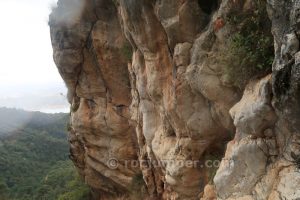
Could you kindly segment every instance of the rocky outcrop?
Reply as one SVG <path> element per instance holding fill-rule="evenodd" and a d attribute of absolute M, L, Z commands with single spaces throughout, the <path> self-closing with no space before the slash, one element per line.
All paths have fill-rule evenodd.
<path fill-rule="evenodd" d="M 298 19 L 300 2 L 296 1 L 232 0 L 129 0 L 59 0 L 50 17 L 49 22 L 55 63 L 68 88 L 68 99 L 71 105 L 71 120 L 69 130 L 70 156 L 86 183 L 91 187 L 94 199 L 204 199 L 295 199 L 300 198 L 298 190 L 300 183 L 299 162 L 300 158 L 299 123 L 300 118 L 299 63 Z M 244 33 L 262 22 L 253 20 L 258 13 L 267 16 L 267 11 L 272 24 L 272 30 L 268 28 L 268 20 L 264 19 L 263 27 L 274 36 L 275 55 L 272 70 L 262 70 L 259 63 L 249 63 L 249 67 L 259 66 L 249 77 L 230 77 L 229 66 L 239 61 L 238 57 L 229 57 L 237 33 Z M 247 86 L 241 83 L 238 88 L 231 79 L 245 79 Z M 268 40 L 258 38 L 258 47 L 263 46 Z M 257 52 L 265 56 L 263 49 L 258 48 Z M 222 160 L 221 165 L 216 165 Z"/>

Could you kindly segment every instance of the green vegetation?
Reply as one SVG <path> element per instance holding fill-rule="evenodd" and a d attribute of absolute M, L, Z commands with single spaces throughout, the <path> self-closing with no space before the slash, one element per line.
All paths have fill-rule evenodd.
<path fill-rule="evenodd" d="M 89 188 L 83 184 L 73 165 L 71 161 L 60 161 L 51 168 L 47 174 L 43 179 L 42 183 L 37 190 L 35 195 L 35 199 L 40 199 L 71 200 L 85 200 L 89 199 Z"/>
<path fill-rule="evenodd" d="M 216 143 L 209 147 L 205 153 L 204 154 L 204 159 L 206 170 L 206 174 L 207 180 L 209 184 L 213 184 L 213 180 L 215 176 L 223 157 L 224 157 L 224 153 L 226 150 L 226 146 L 227 142 L 223 142 L 225 143 Z"/>
<path fill-rule="evenodd" d="M 274 55 L 273 38 L 271 32 L 271 23 L 268 18 L 266 8 L 266 0 L 254 0 L 255 7 L 256 9 L 243 12 L 238 11 L 231 13 L 227 20 L 233 26 L 237 27 L 238 31 L 232 37 L 229 43 L 229 52 L 228 50 L 223 54 L 226 54 L 224 60 L 226 64 L 225 72 L 227 81 L 233 85 L 241 89 L 244 88 L 248 81 L 253 78 L 264 75 L 271 71 Z"/>
<path fill-rule="evenodd" d="M 221 156 L 217 156 L 211 153 L 205 155 L 205 160 L 206 164 L 210 165 L 205 167 L 207 167 L 207 176 L 209 184 L 213 184 L 213 180 L 219 167 L 219 166 L 216 165 L 216 164 L 221 162 L 222 158 Z"/>
<path fill-rule="evenodd" d="M 51 135 L 58 138 L 66 138 L 65 126 L 68 120 L 68 114 L 47 114 L 39 112 L 29 112 L 21 110 L 16 109 L 0 108 L 0 139 L 7 136 L 11 135 L 15 135 L 18 131 L 22 133 L 22 129 L 31 129 L 40 132 L 47 131 Z"/>
<path fill-rule="evenodd" d="M 123 56 L 129 61 L 131 61 L 133 54 L 133 52 L 131 44 L 128 42 L 124 42 L 126 43 L 122 46 L 121 51 Z"/>
<path fill-rule="evenodd" d="M 146 195 L 146 186 L 143 177 L 142 173 L 138 173 L 140 174 L 136 174 L 132 179 L 131 185 L 130 188 L 130 199 L 133 200 L 137 200 L 144 199 L 144 198 Z"/>
<path fill-rule="evenodd" d="M 113 2 L 116 6 L 119 5 L 118 0 L 113 0 Z"/>
<path fill-rule="evenodd" d="M 0 200 L 87 200 L 89 193 L 88 187 L 83 184 L 71 162 L 68 158 L 69 146 L 67 140 L 67 136 L 65 131 L 68 118 L 68 114 L 46 114 L 35 112 L 28 112 L 12 109 L 6 109 L 0 108 L 0 119 L 2 127 L 11 131 L 1 135 L 3 136 L 0 139 Z M 21 124 L 13 124 L 12 122 L 16 122 Z M 10 122 L 5 125 L 5 121 Z M 5 129 L 0 129 L 3 133 Z M 2 119 L 5 117 L 10 120 Z"/>
<path fill-rule="evenodd" d="M 295 165 L 300 169 L 300 155 L 297 155 L 293 152 L 291 152 L 291 156 L 294 160 Z M 0 186 L 0 192 L 1 190 L 1 184 Z"/>
<path fill-rule="evenodd" d="M 71 104 L 70 110 L 74 113 L 78 110 L 80 105 L 80 101 L 78 97 L 77 98 L 76 96 L 75 101 L 73 101 L 72 106 Z"/>

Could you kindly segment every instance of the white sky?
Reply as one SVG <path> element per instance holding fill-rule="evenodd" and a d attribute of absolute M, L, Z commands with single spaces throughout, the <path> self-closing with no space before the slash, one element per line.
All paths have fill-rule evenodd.
<path fill-rule="evenodd" d="M 20 108 L 28 110 L 36 110 L 48 112 L 53 112 L 66 111 L 69 106 L 65 98 L 66 90 L 65 86 L 53 61 L 49 27 L 48 26 L 48 17 L 51 6 L 55 5 L 58 0 L 0 0 L 0 106 Z"/>
<path fill-rule="evenodd" d="M 56 0 L 0 0 L 0 80 L 0 85 L 5 85 L 42 84 L 61 83 L 62 81 L 53 62 L 49 28 L 47 23 L 51 5 L 55 4 Z"/>

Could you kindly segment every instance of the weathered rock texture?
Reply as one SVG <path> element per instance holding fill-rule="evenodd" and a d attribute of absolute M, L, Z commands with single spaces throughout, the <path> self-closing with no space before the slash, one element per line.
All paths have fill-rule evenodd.
<path fill-rule="evenodd" d="M 238 31 L 240 26 L 234 26 L 227 21 L 234 13 L 243 13 L 256 8 L 252 0 L 94 0 L 59 0 L 50 17 L 51 38 L 54 51 L 54 60 L 68 88 L 68 99 L 71 105 L 71 118 L 69 134 L 71 158 L 86 182 L 91 188 L 95 199 L 116 199 L 121 197 L 131 199 L 210 199 L 271 200 L 282 199 L 295 200 L 300 197 L 300 56 L 299 48 L 300 20 L 300 0 L 270 0 L 266 3 L 274 37 L 275 57 L 272 73 L 263 77 L 253 77 L 242 93 L 226 81 L 225 64 L 218 59 L 228 50 L 229 38 Z M 209 160 L 222 159 L 222 163 L 213 180 L 214 169 L 204 164 Z M 198 165 L 181 165 L 193 161 Z"/>

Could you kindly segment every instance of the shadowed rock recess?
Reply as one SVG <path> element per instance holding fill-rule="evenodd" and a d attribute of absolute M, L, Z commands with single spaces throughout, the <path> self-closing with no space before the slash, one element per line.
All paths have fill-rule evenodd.
<path fill-rule="evenodd" d="M 49 22 L 55 63 L 68 89 L 68 100 L 71 105 L 71 119 L 69 129 L 70 156 L 84 180 L 90 186 L 94 200 L 121 199 L 214 200 L 293 200 L 300 199 L 300 55 L 299 48 L 300 26 L 300 0 L 95 0 L 59 0 L 50 17 Z"/>

